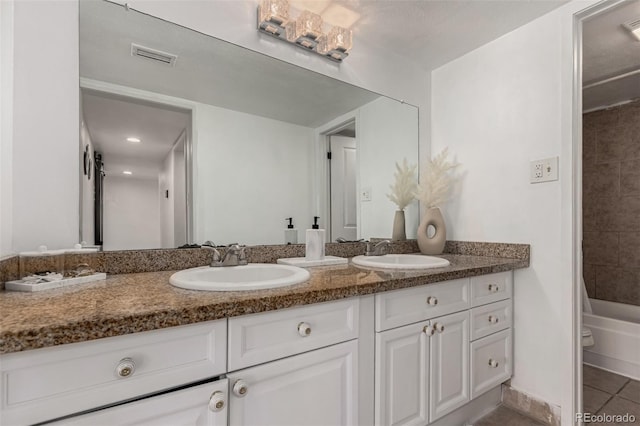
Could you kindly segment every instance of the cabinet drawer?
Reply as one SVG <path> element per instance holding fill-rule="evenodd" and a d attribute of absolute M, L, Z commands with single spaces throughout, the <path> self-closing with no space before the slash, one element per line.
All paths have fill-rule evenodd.
<path fill-rule="evenodd" d="M 508 379 L 511 375 L 512 369 L 512 355 L 511 330 L 508 329 L 475 341 L 471 343 L 471 398 L 473 399 Z"/>
<path fill-rule="evenodd" d="M 139 426 L 182 425 L 197 424 L 203 426 L 227 426 L 228 388 L 228 379 L 223 379 L 217 381 L 131 402 L 50 423 L 49 426 L 94 426 L 98 425 Z M 214 394 L 218 405 L 214 405 L 214 410 L 208 408 Z"/>
<path fill-rule="evenodd" d="M 471 279 L 471 292 L 472 306 L 478 306 L 505 299 L 511 298 L 512 288 L 512 271 L 473 277 Z"/>
<path fill-rule="evenodd" d="M 229 318 L 229 372 L 250 366 L 329 345 L 358 338 L 358 322 L 359 298 L 352 298 L 336 302 L 331 302 L 238 317 Z"/>
<path fill-rule="evenodd" d="M 417 287 L 387 292 L 376 295 L 376 332 L 448 314 L 469 308 L 469 280 L 465 278 Z"/>
<path fill-rule="evenodd" d="M 512 322 L 511 307 L 511 299 L 493 303 L 473 308 L 471 312 L 471 340 L 475 340 L 501 330 L 511 327 Z"/>
<path fill-rule="evenodd" d="M 223 374 L 226 370 L 226 319 L 216 321 L 146 332 L 18 353 L 5 354 L 1 357 L 2 393 L 0 424 L 29 424 L 43 421 L 143 395 L 163 389 Z M 126 370 L 126 359 L 132 360 L 135 366 Z"/>

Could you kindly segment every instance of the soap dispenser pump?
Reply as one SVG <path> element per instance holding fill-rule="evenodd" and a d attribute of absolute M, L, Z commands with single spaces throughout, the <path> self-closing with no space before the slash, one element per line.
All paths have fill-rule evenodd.
<path fill-rule="evenodd" d="M 325 259 L 325 229 L 319 229 L 318 221 L 319 217 L 314 215 L 314 222 L 311 229 L 306 229 L 306 244 L 305 259 L 309 261 Z"/>
<path fill-rule="evenodd" d="M 290 217 L 285 219 L 285 221 L 288 221 L 287 230 L 286 228 L 284 234 L 285 240 L 285 244 L 289 245 L 290 244 L 297 244 L 298 240 L 298 231 L 294 227 L 293 223 L 293 219 L 294 218 Z"/>

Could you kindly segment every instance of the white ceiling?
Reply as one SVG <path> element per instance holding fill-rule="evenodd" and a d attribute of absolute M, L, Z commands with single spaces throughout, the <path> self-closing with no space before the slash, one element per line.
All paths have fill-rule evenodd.
<path fill-rule="evenodd" d="M 340 0 L 335 2 L 357 11 L 361 18 L 353 25 L 354 37 L 354 45 L 365 43 L 390 51 L 394 51 L 414 62 L 426 70 L 432 70 L 485 44 L 543 15 L 567 2 L 567 0 L 459 0 L 431 1 L 389 0 L 385 1 L 357 0 Z"/>
<path fill-rule="evenodd" d="M 640 0 L 631 0 L 597 15 L 583 24 L 583 80 L 585 86 L 626 73 L 630 71 L 640 69 L 640 41 L 636 40 L 621 24 L 635 18 L 640 18 Z M 640 97 L 640 73 L 635 75 L 609 83 L 585 89 L 583 93 L 583 103 L 584 111 Z"/>
<path fill-rule="evenodd" d="M 124 170 L 132 171 L 135 178 L 157 178 L 162 163 L 183 130 L 191 124 L 190 113 L 157 105 L 147 104 L 137 101 L 83 90 L 82 97 L 83 119 L 89 131 L 95 150 L 102 154 L 107 175 L 121 175 Z M 125 140 L 129 137 L 141 138 L 141 143 L 132 143 Z"/>

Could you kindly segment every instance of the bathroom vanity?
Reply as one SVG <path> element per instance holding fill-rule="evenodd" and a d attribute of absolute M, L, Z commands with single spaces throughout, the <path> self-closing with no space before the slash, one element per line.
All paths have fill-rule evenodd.
<path fill-rule="evenodd" d="M 55 424 L 196 424 L 200 425 L 311 424 L 437 424 L 511 377 L 512 368 L 511 332 L 513 269 L 528 266 L 528 259 L 449 255 L 450 267 L 418 272 L 381 272 L 346 266 L 312 268 L 309 282 L 287 288 L 247 292 L 198 292 L 171 287 L 168 283 L 169 271 L 118 275 L 86 288 L 56 291 L 48 296 L 0 293 L 0 308 L 9 313 L 1 321 L 1 424 L 30 424 L 57 419 Z M 15 322 L 19 308 L 24 308 L 22 323 Z"/>

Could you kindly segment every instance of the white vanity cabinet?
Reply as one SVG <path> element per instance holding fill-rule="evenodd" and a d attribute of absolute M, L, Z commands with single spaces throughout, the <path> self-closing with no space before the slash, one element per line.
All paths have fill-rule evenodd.
<path fill-rule="evenodd" d="M 233 318 L 229 319 L 229 366 L 230 402 L 229 421 L 233 426 L 252 425 L 358 425 L 358 346 L 360 303 L 359 297 L 344 300 Z"/>
<path fill-rule="evenodd" d="M 143 396 L 167 389 L 222 375 L 226 372 L 227 319 L 201 323 L 102 339 L 29 351 L 6 354 L 0 357 L 1 386 L 0 391 L 0 425 L 20 425 L 37 423 Z"/>
<path fill-rule="evenodd" d="M 375 425 L 424 425 L 434 422 L 468 403 L 472 399 L 493 388 L 511 376 L 511 301 L 512 271 L 376 294 Z"/>
<path fill-rule="evenodd" d="M 228 420 L 228 380 L 222 379 L 216 381 L 175 391 L 152 397 L 138 400 L 128 403 L 64 419 L 49 424 L 59 426 L 94 426 L 98 425 L 127 426 L 176 426 L 180 425 L 207 426 L 227 426 Z"/>

